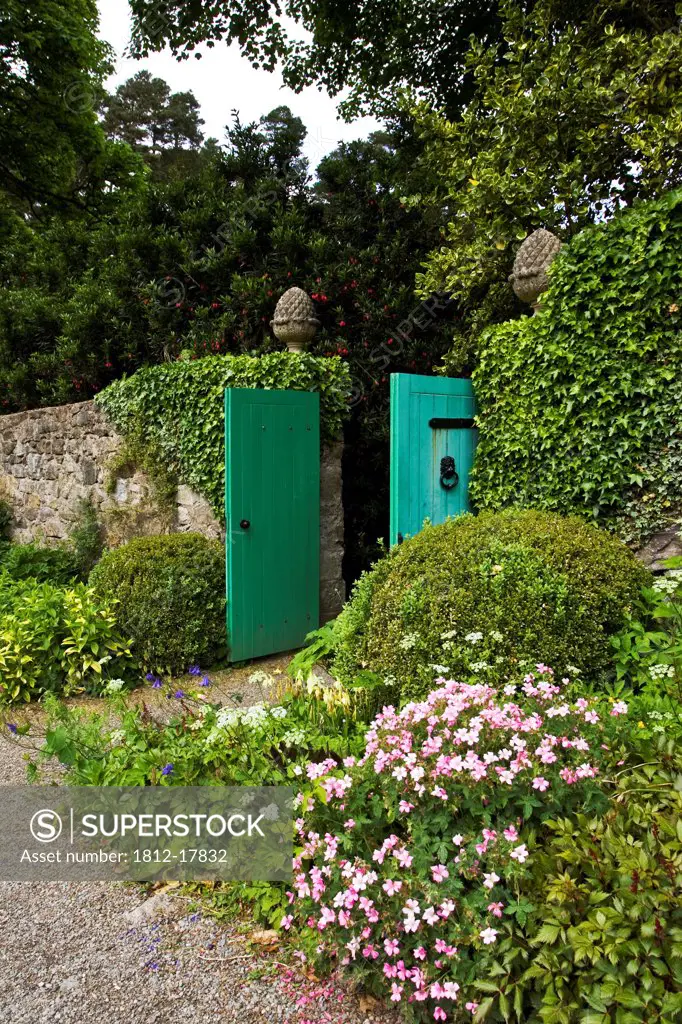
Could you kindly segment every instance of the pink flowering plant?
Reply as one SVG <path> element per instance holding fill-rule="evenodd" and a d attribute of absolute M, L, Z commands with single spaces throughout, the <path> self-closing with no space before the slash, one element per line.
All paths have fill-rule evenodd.
<path fill-rule="evenodd" d="M 437 680 L 437 688 L 422 702 L 409 704 L 400 711 L 386 706 L 371 725 L 362 757 L 308 765 L 309 790 L 299 795 L 298 850 L 284 928 L 298 927 L 306 956 L 357 970 L 365 987 L 399 1005 L 407 1019 L 445 1021 L 485 1015 L 490 1004 L 483 1001 L 487 975 L 495 973 L 495 960 L 508 949 L 515 924 L 523 926 L 534 908 L 528 897 L 539 833 L 544 821 L 577 811 L 601 814 L 609 804 L 599 779 L 607 761 L 614 762 L 610 734 L 628 707 L 621 701 L 603 710 L 586 698 L 567 700 L 567 678 L 558 683 L 549 667 L 539 664 L 533 673 L 498 690 L 486 684 Z"/>

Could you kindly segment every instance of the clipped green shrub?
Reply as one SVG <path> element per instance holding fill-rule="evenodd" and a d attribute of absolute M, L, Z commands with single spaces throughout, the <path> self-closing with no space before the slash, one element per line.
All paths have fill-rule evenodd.
<path fill-rule="evenodd" d="M 305 390 L 320 392 L 321 435 L 323 443 L 339 439 L 351 387 L 348 367 L 339 357 L 321 358 L 310 355 L 276 352 L 258 356 L 215 356 L 148 367 L 127 378 L 115 382 L 98 395 L 96 400 L 118 429 L 140 450 L 146 453 L 146 468 L 151 471 L 156 467 L 175 475 L 205 497 L 220 520 L 224 522 L 225 452 L 224 435 L 224 391 L 226 387 Z"/>
<path fill-rule="evenodd" d="M 597 675 L 609 665 L 612 654 L 609 638 L 621 628 L 626 612 L 650 576 L 621 541 L 580 519 L 535 510 L 468 515 L 425 529 L 393 550 L 360 579 L 337 623 L 334 669 L 343 681 L 351 681 L 359 667 L 393 678 L 412 692 L 427 692 L 433 678 L 432 665 L 444 666 L 456 677 L 472 672 L 500 679 L 529 658 L 540 659 L 562 673 L 587 672 Z"/>
<path fill-rule="evenodd" d="M 68 695 L 85 690 L 91 693 L 100 693 L 112 679 L 134 680 L 138 667 L 131 654 L 129 643 L 118 628 L 112 603 L 95 595 L 92 589 L 80 583 L 65 587 L 33 579 L 15 580 L 5 572 L 0 572 L 0 703 L 27 702 L 47 692 Z"/>
<path fill-rule="evenodd" d="M 134 639 L 137 654 L 147 668 L 160 671 L 183 672 L 193 663 L 209 664 L 226 651 L 225 589 L 224 549 L 221 544 L 197 534 L 188 533 L 135 538 L 125 545 L 105 553 L 91 574 L 90 583 L 99 595 L 118 598 L 117 615 L 120 628 Z"/>
<path fill-rule="evenodd" d="M 48 582 L 58 585 L 64 585 L 74 582 L 79 575 L 79 563 L 74 553 L 63 547 L 46 547 L 31 543 L 26 544 L 10 544 L 0 546 L 0 568 L 16 580 L 34 579 L 39 582 Z"/>
<path fill-rule="evenodd" d="M 480 341 L 480 363 L 473 376 L 479 407 L 480 439 L 472 482 L 472 495 L 479 508 L 497 509 L 512 505 L 581 513 L 615 529 L 625 540 L 641 541 L 679 517 L 682 506 L 682 283 L 682 191 L 674 191 L 656 201 L 639 203 L 607 223 L 583 230 L 564 247 L 553 265 L 541 313 L 491 328 Z"/>

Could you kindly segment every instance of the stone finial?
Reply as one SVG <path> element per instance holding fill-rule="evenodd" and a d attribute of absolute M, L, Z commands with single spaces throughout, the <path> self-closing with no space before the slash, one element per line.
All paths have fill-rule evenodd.
<path fill-rule="evenodd" d="M 308 295 L 301 289 L 297 287 L 292 287 L 283 294 L 277 304 L 271 326 L 276 337 L 287 345 L 288 350 L 292 352 L 302 352 L 306 350 L 316 333 L 319 322 L 314 316 L 315 310 L 312 302 Z"/>
<path fill-rule="evenodd" d="M 548 287 L 547 270 L 563 244 L 551 231 L 541 228 L 529 235 L 519 248 L 514 263 L 512 273 L 509 278 L 514 292 L 521 300 L 530 303 L 537 309 L 539 295 Z"/>

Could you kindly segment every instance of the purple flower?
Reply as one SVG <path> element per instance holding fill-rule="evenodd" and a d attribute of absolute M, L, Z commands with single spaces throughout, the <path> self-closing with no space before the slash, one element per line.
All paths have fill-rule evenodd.
<path fill-rule="evenodd" d="M 147 672 L 145 676 L 146 681 L 151 682 L 153 682 L 156 678 L 152 672 Z"/>
<path fill-rule="evenodd" d="M 8 729 L 11 733 L 16 735 L 18 733 L 18 729 L 17 725 L 13 723 L 9 723 L 7 726 Z"/>
<path fill-rule="evenodd" d="M 195 665 L 190 666 L 188 672 L 192 675 L 200 675 L 202 671 L 198 664 L 193 664 Z"/>
<path fill-rule="evenodd" d="M 174 765 L 172 763 L 168 763 L 163 767 L 162 771 L 162 775 L 167 776 L 173 773 L 174 769 Z"/>
<path fill-rule="evenodd" d="M 209 678 L 206 674 L 204 674 L 201 680 L 199 685 L 203 687 L 209 687 L 211 682 Z"/>
<path fill-rule="evenodd" d="M 183 699 L 185 696 L 185 692 L 180 689 L 179 689 L 175 692 L 174 697 L 177 699 Z"/>
<path fill-rule="evenodd" d="M 153 677 L 152 688 L 156 689 L 161 688 L 163 684 L 162 683 L 161 679 L 157 677 Z"/>

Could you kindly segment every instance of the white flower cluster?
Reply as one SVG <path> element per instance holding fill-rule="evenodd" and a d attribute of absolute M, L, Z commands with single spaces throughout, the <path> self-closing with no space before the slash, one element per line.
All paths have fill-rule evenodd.
<path fill-rule="evenodd" d="M 403 650 L 410 650 L 415 647 L 419 640 L 419 634 L 415 633 L 409 633 L 403 636 L 399 642 L 399 647 Z"/>
<path fill-rule="evenodd" d="M 120 679 L 111 679 L 108 683 L 104 689 L 104 692 L 108 694 L 113 694 L 117 693 L 121 691 L 125 685 L 124 680 Z"/>
<path fill-rule="evenodd" d="M 682 569 L 671 569 L 664 575 L 657 577 L 653 584 L 653 588 L 657 593 L 671 595 L 675 593 L 682 584 Z"/>
<path fill-rule="evenodd" d="M 285 745 L 294 747 L 295 746 L 299 746 L 304 743 L 306 738 L 305 731 L 301 728 L 295 728 L 287 731 L 282 737 L 282 741 Z"/>
<path fill-rule="evenodd" d="M 271 676 L 263 670 L 257 670 L 249 675 L 248 679 L 248 683 L 252 685 L 258 685 L 266 690 L 271 686 L 273 681 Z"/>
<path fill-rule="evenodd" d="M 483 632 L 472 632 L 464 636 L 464 640 L 468 643 L 473 644 L 477 643 L 483 639 Z"/>
<path fill-rule="evenodd" d="M 649 667 L 649 671 L 652 678 L 656 680 L 664 678 L 672 678 L 675 674 L 674 665 L 656 664 Z"/>

